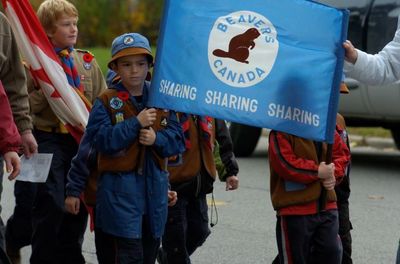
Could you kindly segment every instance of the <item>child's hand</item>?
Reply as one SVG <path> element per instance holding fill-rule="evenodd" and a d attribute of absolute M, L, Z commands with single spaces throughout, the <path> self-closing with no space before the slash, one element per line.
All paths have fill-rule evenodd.
<path fill-rule="evenodd" d="M 8 176 L 9 181 L 14 179 L 19 175 L 20 171 L 20 159 L 17 153 L 13 151 L 8 151 L 10 152 L 6 152 L 3 156 L 6 165 L 6 169 L 8 173 L 12 173 Z"/>
<path fill-rule="evenodd" d="M 335 186 L 336 182 L 336 179 L 333 175 L 332 177 L 325 179 L 322 180 L 322 184 L 326 190 L 333 190 Z"/>
<path fill-rule="evenodd" d="M 177 192 L 168 190 L 168 206 L 170 206 L 170 207 L 175 205 L 177 201 L 178 197 L 177 199 Z"/>
<path fill-rule="evenodd" d="M 66 211 L 72 214 L 77 215 L 79 211 L 80 207 L 80 199 L 78 197 L 68 196 L 67 197 L 65 200 L 65 207 Z"/>
<path fill-rule="evenodd" d="M 156 119 L 156 109 L 152 108 L 148 109 L 147 108 L 143 110 L 137 115 L 137 118 L 142 127 L 148 127 L 154 124 L 154 122 Z"/>
<path fill-rule="evenodd" d="M 346 40 L 343 44 L 343 46 L 345 50 L 345 60 L 353 64 L 355 64 L 357 60 L 358 56 L 358 54 L 352 43 L 348 40 Z"/>
<path fill-rule="evenodd" d="M 140 131 L 139 138 L 139 142 L 144 145 L 146 146 L 150 146 L 154 144 L 156 137 L 155 130 L 154 132 L 153 128 L 149 127 L 148 129 L 141 129 Z"/>
<path fill-rule="evenodd" d="M 228 176 L 226 179 L 226 191 L 232 190 L 236 190 L 238 188 L 239 184 L 239 180 L 237 176 Z"/>
<path fill-rule="evenodd" d="M 327 164 L 325 162 L 321 162 L 318 169 L 318 177 L 322 179 L 327 179 L 331 177 L 334 177 L 334 169 L 335 171 L 334 165 L 333 163 Z"/>

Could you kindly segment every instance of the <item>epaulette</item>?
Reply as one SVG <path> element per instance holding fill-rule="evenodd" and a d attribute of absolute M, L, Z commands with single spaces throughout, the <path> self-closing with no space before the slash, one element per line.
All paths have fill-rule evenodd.
<path fill-rule="evenodd" d="M 91 52 L 87 50 L 79 49 L 75 49 L 77 52 L 90 54 L 90 55 L 94 57 L 94 54 Z"/>
<path fill-rule="evenodd" d="M 85 69 L 89 70 L 91 68 L 91 64 L 90 64 L 92 61 L 94 57 L 93 53 L 90 52 L 90 51 L 79 49 L 74 49 L 79 53 L 83 53 L 84 67 Z"/>

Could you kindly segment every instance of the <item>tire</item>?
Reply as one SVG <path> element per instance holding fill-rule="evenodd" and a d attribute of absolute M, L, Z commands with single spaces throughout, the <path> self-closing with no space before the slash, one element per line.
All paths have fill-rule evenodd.
<path fill-rule="evenodd" d="M 391 132 L 393 139 L 395 143 L 395 145 L 400 151 L 400 128 L 391 128 Z"/>
<path fill-rule="evenodd" d="M 250 126 L 245 125 L 236 123 L 231 123 L 229 129 L 233 144 L 234 148 L 234 154 L 238 157 L 246 157 L 251 155 L 255 149 L 261 134 L 262 128 Z"/>

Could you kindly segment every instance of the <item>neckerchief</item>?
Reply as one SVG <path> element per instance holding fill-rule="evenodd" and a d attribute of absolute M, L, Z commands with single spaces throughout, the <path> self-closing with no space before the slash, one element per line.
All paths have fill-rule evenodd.
<path fill-rule="evenodd" d="M 74 64 L 74 61 L 70 53 L 74 50 L 72 47 L 69 47 L 65 49 L 55 48 L 55 51 L 59 57 L 61 62 L 62 67 L 67 77 L 68 81 L 69 84 L 83 93 L 83 87 L 80 82 L 80 76 Z"/>
<path fill-rule="evenodd" d="M 129 99 L 136 108 L 138 112 L 142 111 L 146 106 L 146 105 L 148 98 L 148 94 L 149 82 L 145 81 L 143 88 L 142 94 L 142 98 L 141 102 L 138 102 L 134 96 L 131 96 L 127 89 L 124 86 L 121 81 L 119 81 L 116 83 L 111 85 L 110 88 L 112 88 L 116 89 L 119 93 L 126 93 L 129 97 Z"/>
<path fill-rule="evenodd" d="M 187 114 L 183 114 L 181 117 L 181 124 L 182 128 L 185 138 L 185 143 L 186 149 L 190 149 L 191 147 L 190 136 L 189 131 L 190 125 L 189 118 L 194 118 L 194 123 L 198 126 L 199 130 L 199 135 L 205 145 L 210 149 L 212 148 L 210 140 L 211 136 L 211 132 L 209 128 L 209 124 L 212 122 L 211 117 L 207 116 L 198 116 Z"/>

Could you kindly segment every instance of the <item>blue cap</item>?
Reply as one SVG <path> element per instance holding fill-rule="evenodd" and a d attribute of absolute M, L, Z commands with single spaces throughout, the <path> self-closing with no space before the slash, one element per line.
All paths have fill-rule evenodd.
<path fill-rule="evenodd" d="M 111 68 L 110 65 L 117 59 L 125 56 L 143 54 L 149 58 L 149 62 L 152 63 L 153 61 L 153 57 L 149 43 L 147 38 L 137 33 L 126 33 L 119 36 L 114 39 L 112 43 L 111 52 L 112 57 L 108 64 L 108 67 Z"/>

